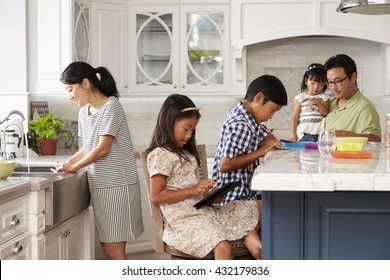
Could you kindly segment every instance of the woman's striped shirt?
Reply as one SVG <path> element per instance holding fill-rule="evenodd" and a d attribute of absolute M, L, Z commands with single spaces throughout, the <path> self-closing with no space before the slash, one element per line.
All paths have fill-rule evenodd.
<path fill-rule="evenodd" d="M 111 148 L 108 154 L 97 161 L 87 166 L 88 182 L 90 188 L 95 188 L 121 186 L 139 183 L 139 179 L 137 173 L 134 149 L 128 124 L 124 110 L 117 97 L 110 97 L 98 112 L 93 115 L 88 115 L 88 111 L 89 105 L 82 107 L 79 112 L 79 135 L 82 139 L 84 154 L 89 154 L 92 149 L 98 145 L 99 140 L 99 136 L 110 135 L 114 137 Z"/>

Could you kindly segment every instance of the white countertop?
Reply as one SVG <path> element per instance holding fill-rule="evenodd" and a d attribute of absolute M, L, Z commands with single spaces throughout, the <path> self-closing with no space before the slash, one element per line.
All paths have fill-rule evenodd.
<path fill-rule="evenodd" d="M 30 165 L 31 166 L 39 166 L 37 167 L 44 166 L 54 166 L 57 160 L 58 161 L 64 161 L 70 157 L 70 155 L 56 155 L 44 156 L 41 155 L 37 156 L 33 156 L 29 158 L 25 157 L 16 158 L 15 161 L 20 164 L 26 167 L 29 163 Z"/>
<path fill-rule="evenodd" d="M 256 168 L 252 181 L 252 189 L 264 191 L 390 191 L 390 149 L 386 149 L 382 147 L 374 147 L 366 146 L 364 150 L 369 150 L 373 152 L 372 158 L 368 159 L 352 159 L 326 158 L 320 156 L 317 150 L 299 149 L 293 149 L 286 151 L 272 150 L 264 157 L 263 162 Z"/>
<path fill-rule="evenodd" d="M 17 197 L 27 194 L 30 190 L 30 184 L 28 178 L 8 178 L 4 180 L 0 180 L 0 204 L 2 204 Z"/>
<path fill-rule="evenodd" d="M 4 180 L 0 180 L 0 196 L 11 193 L 16 191 L 20 193 L 20 188 L 25 189 L 25 192 L 44 189 L 50 186 L 51 183 L 46 179 L 42 177 L 9 177 Z M 31 156 L 28 160 L 27 157 L 16 158 L 15 161 L 23 166 L 27 166 L 28 162 L 32 166 L 53 166 L 57 160 L 64 161 L 70 156 L 68 155 L 40 156 Z"/>

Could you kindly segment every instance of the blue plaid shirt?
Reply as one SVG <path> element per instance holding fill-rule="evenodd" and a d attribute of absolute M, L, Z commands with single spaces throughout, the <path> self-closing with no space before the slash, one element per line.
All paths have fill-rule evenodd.
<path fill-rule="evenodd" d="M 237 187 L 229 192 L 225 200 L 221 203 L 222 205 L 234 200 L 255 200 L 257 192 L 250 189 L 253 172 L 249 172 L 245 167 L 231 171 L 223 174 L 220 170 L 221 157 L 232 158 L 250 153 L 256 150 L 260 147 L 263 140 L 269 132 L 268 128 L 261 124 L 257 123 L 249 111 L 244 107 L 242 102 L 239 102 L 236 107 L 233 108 L 225 115 L 218 142 L 218 146 L 214 161 L 212 178 L 217 182 L 217 187 L 221 187 L 227 183 L 235 181 L 241 181 L 241 186 Z"/>

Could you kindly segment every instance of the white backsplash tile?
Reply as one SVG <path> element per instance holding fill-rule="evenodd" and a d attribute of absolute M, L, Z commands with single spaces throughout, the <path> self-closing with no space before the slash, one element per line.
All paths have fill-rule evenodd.
<path fill-rule="evenodd" d="M 289 97 L 289 104 L 274 116 L 274 119 L 268 122 L 268 126 L 275 129 L 276 136 L 280 138 L 289 137 L 289 132 L 293 97 L 300 92 L 300 84 L 303 72 L 309 64 L 315 62 L 324 63 L 326 59 L 338 53 L 346 53 L 354 59 L 358 67 L 359 85 L 362 92 L 376 104 L 383 125 L 385 115 L 390 112 L 390 92 L 385 92 L 384 74 L 383 58 L 384 53 L 382 44 L 350 38 L 328 37 L 303 37 L 301 38 L 290 38 L 253 45 L 247 47 L 247 85 L 258 76 L 265 74 L 273 74 L 279 77 L 286 87 Z M 158 112 L 165 98 L 159 97 L 149 97 L 145 98 L 121 98 L 128 120 L 132 135 L 134 145 L 138 147 L 146 147 L 149 143 L 156 121 Z M 204 143 L 210 146 L 216 146 L 221 124 L 225 113 L 237 103 L 240 99 L 224 96 L 217 98 L 196 97 L 192 99 L 197 106 L 204 108 L 201 112 L 202 117 L 197 127 L 197 137 L 198 143 Z M 48 102 L 50 111 L 67 121 L 77 119 L 79 107 L 74 102 L 70 101 L 66 95 L 60 96 L 55 95 L 51 96 L 30 96 L 31 100 L 39 101 L 43 100 Z M 18 109 L 28 112 L 29 101 L 25 95 L 21 101 L 19 96 L 0 96 L 3 105 L 8 101 L 9 106 L 1 106 L 0 117 L 8 112 L 8 108 Z"/>
<path fill-rule="evenodd" d="M 271 74 L 275 75 L 284 83 L 288 96 L 288 105 L 283 108 L 276 114 L 272 120 L 268 121 L 268 126 L 275 129 L 275 136 L 282 138 L 289 137 L 289 133 L 293 103 L 293 99 L 300 91 L 300 84 L 305 70 L 310 63 L 324 63 L 330 57 L 340 53 L 347 54 L 353 58 L 358 68 L 358 85 L 363 94 L 369 98 L 376 106 L 381 119 L 382 131 L 385 117 L 387 112 L 390 112 L 390 105 L 382 100 L 384 95 L 390 95 L 390 92 L 385 93 L 385 78 L 384 64 L 385 58 L 384 45 L 374 42 L 352 38 L 332 37 L 298 37 L 277 40 L 253 45 L 247 47 L 247 79 L 248 83 L 255 78 L 262 74 Z"/>

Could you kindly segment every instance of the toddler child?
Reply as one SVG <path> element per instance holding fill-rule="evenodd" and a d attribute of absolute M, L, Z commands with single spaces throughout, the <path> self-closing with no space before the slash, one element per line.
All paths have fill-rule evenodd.
<path fill-rule="evenodd" d="M 301 141 L 306 141 L 317 142 L 319 132 L 321 129 L 322 121 L 329 111 L 330 106 L 329 103 L 329 96 L 324 93 L 326 89 L 326 72 L 324 67 L 322 64 L 314 63 L 309 65 L 304 74 L 301 84 L 301 93 L 294 98 L 294 103 L 291 127 L 291 134 L 290 141 L 294 142 Z"/>

